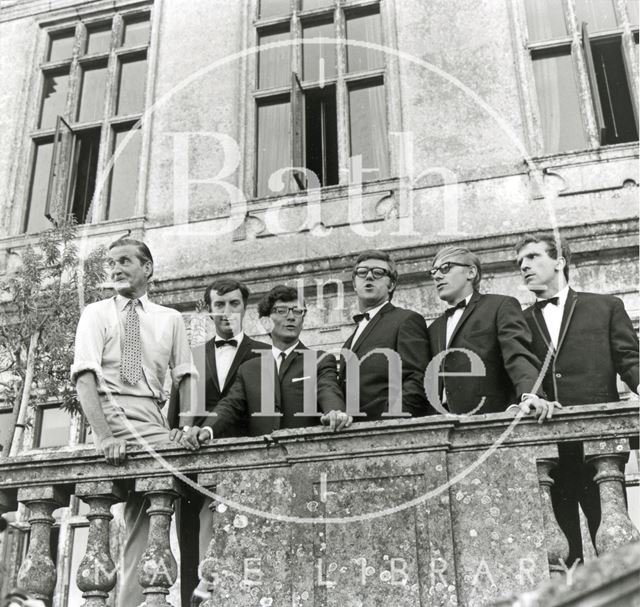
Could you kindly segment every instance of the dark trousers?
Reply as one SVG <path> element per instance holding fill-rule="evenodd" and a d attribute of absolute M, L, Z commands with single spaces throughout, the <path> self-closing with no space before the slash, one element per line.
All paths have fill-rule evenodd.
<path fill-rule="evenodd" d="M 205 499 L 202 495 L 193 493 L 182 500 L 181 523 L 178 529 L 178 535 L 181 557 L 181 597 L 183 607 L 190 607 L 192 595 L 199 582 L 198 569 L 201 556 L 199 547 L 200 525 L 200 513 Z"/>

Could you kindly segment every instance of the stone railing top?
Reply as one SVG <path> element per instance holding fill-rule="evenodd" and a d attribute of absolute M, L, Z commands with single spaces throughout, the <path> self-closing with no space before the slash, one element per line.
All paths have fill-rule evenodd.
<path fill-rule="evenodd" d="M 637 437 L 640 431 L 639 402 L 634 400 L 566 408 L 555 413 L 553 419 L 541 424 L 528 417 L 517 418 L 508 413 L 467 416 L 445 415 L 355 423 L 347 430 L 335 434 L 321 427 L 277 431 L 270 435 L 259 437 L 220 439 L 194 453 L 171 445 L 147 449 L 139 446 L 129 448 L 126 465 L 115 467 L 107 464 L 93 447 L 68 447 L 55 450 L 34 450 L 0 462 L 0 491 L 12 493 L 19 488 L 46 485 L 73 485 L 78 482 L 105 479 L 130 479 L 179 473 L 193 475 L 206 472 L 288 466 L 299 462 L 376 456 L 380 457 L 424 451 L 444 451 L 450 453 L 460 451 L 514 448 L 527 445 L 549 446 L 543 457 L 552 457 L 556 454 L 555 443 L 567 441 L 602 441 L 595 445 L 605 451 L 620 450 L 627 439 Z"/>

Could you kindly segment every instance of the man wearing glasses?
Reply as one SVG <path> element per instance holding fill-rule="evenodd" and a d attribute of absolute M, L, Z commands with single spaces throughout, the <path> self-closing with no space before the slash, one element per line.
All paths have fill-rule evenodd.
<path fill-rule="evenodd" d="M 481 264 L 479 258 L 467 249 L 459 247 L 446 247 L 437 252 L 430 274 L 434 281 L 438 296 L 449 306 L 429 327 L 429 334 L 434 354 L 434 373 L 428 373 L 426 387 L 431 403 L 441 410 L 440 404 L 451 413 L 463 414 L 499 412 L 514 404 L 537 409 L 543 406 L 539 359 L 532 353 L 531 334 L 517 299 L 508 296 L 478 293 L 481 277 Z"/>
<path fill-rule="evenodd" d="M 298 428 L 322 423 L 334 431 L 348 427 L 352 420 L 345 412 L 345 404 L 337 382 L 336 362 L 332 355 L 308 349 L 299 339 L 303 326 L 306 309 L 304 302 L 299 300 L 296 288 L 278 285 L 263 297 L 258 306 L 259 317 L 270 331 L 272 342 L 271 351 L 262 351 L 260 357 L 252 359 L 242 364 L 236 378 L 227 395 L 219 401 L 215 411 L 217 415 L 212 425 L 213 436 L 217 438 L 234 434 L 253 436 L 268 434 L 277 429 Z"/>
<path fill-rule="evenodd" d="M 359 415 L 366 416 L 367 421 L 390 417 L 428 415 L 430 411 L 424 390 L 424 372 L 430 360 L 429 338 L 424 318 L 418 313 L 395 306 L 391 302 L 397 283 L 398 276 L 395 263 L 386 252 L 378 250 L 367 250 L 358 255 L 352 274 L 353 286 L 358 299 L 359 313 L 354 316 L 355 330 L 343 346 L 340 376 L 341 385 L 350 408 L 354 402 L 359 409 Z"/>

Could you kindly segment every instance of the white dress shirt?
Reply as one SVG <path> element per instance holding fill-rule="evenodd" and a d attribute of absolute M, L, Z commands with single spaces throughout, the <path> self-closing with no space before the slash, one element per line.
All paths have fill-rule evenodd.
<path fill-rule="evenodd" d="M 462 316 L 465 308 L 460 308 L 455 310 L 453 314 L 447 318 L 446 331 L 446 342 L 447 348 L 449 344 L 454 331 Z M 473 294 L 474 293 L 470 293 L 465 299 L 465 307 L 468 306 L 470 300 Z"/>
<path fill-rule="evenodd" d="M 300 342 L 298 340 L 294 345 L 290 347 L 285 350 L 281 350 L 274 346 L 272 346 L 272 354 L 275 360 L 278 372 L 280 371 L 280 368 L 283 361 L 281 354 L 284 353 L 286 358 L 293 352 Z"/>
<path fill-rule="evenodd" d="M 223 389 L 228 373 L 244 336 L 243 330 L 239 333 L 231 338 L 237 341 L 237 346 L 225 345 L 218 347 L 214 344 L 215 356 L 215 360 L 217 372 L 218 383 L 221 391 Z M 215 341 L 228 341 L 226 338 L 220 337 L 216 332 L 215 337 Z"/>
<path fill-rule="evenodd" d="M 76 331 L 74 361 L 71 370 L 71 379 L 74 384 L 79 374 L 85 371 L 93 371 L 96 376 L 99 393 L 106 393 L 153 398 L 162 403 L 168 396 L 163 387 L 168 368 L 172 368 L 172 381 L 177 384 L 185 374 L 198 375 L 193 363 L 185 325 L 182 316 L 178 311 L 151 302 L 146 294 L 137 299 L 140 303 L 135 309 L 140 322 L 142 377 L 135 385 L 125 384 L 120 377 L 121 355 L 121 338 L 125 331 L 126 307 L 130 300 L 120 295 L 87 305 L 81 314 Z"/>
<path fill-rule="evenodd" d="M 369 315 L 369 319 L 364 318 L 359 322 L 351 343 L 352 347 L 356 342 L 366 327 L 371 321 L 374 317 L 388 302 L 388 300 L 378 306 L 369 310 L 366 310 L 365 313 Z"/>
<path fill-rule="evenodd" d="M 558 344 L 562 320 L 564 312 L 564 308 L 567 300 L 569 287 L 567 285 L 555 295 L 558 297 L 558 304 L 556 305 L 550 303 L 544 306 L 541 311 L 554 347 L 557 348 Z M 538 297 L 537 301 L 545 301 Z"/>

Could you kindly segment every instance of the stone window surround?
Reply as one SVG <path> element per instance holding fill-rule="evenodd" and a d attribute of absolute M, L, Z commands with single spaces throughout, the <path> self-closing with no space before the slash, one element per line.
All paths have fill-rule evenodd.
<path fill-rule="evenodd" d="M 537 50 L 557 47 L 570 46 L 574 71 L 578 80 L 582 124 L 590 147 L 584 151 L 613 148 L 630 144 L 625 143 L 601 146 L 595 109 L 575 9 L 575 0 L 562 0 L 563 9 L 570 33 L 566 37 L 547 41 L 529 43 L 525 7 L 526 0 L 517 0 L 508 4 L 513 24 L 512 35 L 516 71 L 520 85 L 521 103 L 528 146 L 534 159 L 556 158 L 567 153 L 546 154 L 542 139 L 541 116 L 536 91 L 531 54 Z M 608 30 L 590 38 L 606 37 L 613 32 L 621 36 L 623 51 L 634 67 L 628 84 L 633 102 L 637 109 L 639 101 L 637 92 L 640 85 L 638 74 L 638 62 L 634 39 L 638 34 L 639 28 L 630 24 L 624 0 L 616 0 L 614 4 L 619 26 L 614 30 Z"/>
<path fill-rule="evenodd" d="M 55 129 L 36 129 L 41 103 L 41 93 L 44 79 L 42 68 L 50 34 L 76 27 L 86 29 L 85 25 L 112 19 L 117 15 L 121 28 L 122 16 L 131 17 L 145 13 L 150 14 L 151 35 L 147 49 L 147 77 L 143 115 L 152 106 L 157 58 L 157 43 L 160 13 L 156 6 L 159 0 L 100 0 L 95 2 L 44 13 L 35 17 L 36 23 L 40 30 L 32 54 L 32 75 L 24 98 L 26 107 L 21 127 L 16 130 L 15 143 L 17 152 L 14 162 L 9 190 L 15 202 L 5 220 L 9 222 L 7 233 L 16 235 L 7 240 L 17 239 L 22 244 L 25 238 L 30 241 L 32 236 L 24 232 L 28 211 L 31 179 L 35 150 L 34 139 L 46 135 L 53 136 Z M 134 220 L 144 215 L 146 206 L 146 195 L 152 120 L 153 116 L 151 111 L 140 126 L 141 136 L 141 147 L 136 208 L 132 216 Z M 130 223 L 130 219 L 104 220 L 104 213 L 108 188 L 104 188 L 98 206 L 98 212 L 93 213 L 92 224 L 112 223 L 118 225 Z M 108 154 L 101 152 L 99 160 L 98 175 L 109 161 Z M 108 87 L 112 86 L 117 74 L 110 73 Z M 106 143 L 101 140 L 101 151 Z"/>
<path fill-rule="evenodd" d="M 247 0 L 245 17 L 247 48 L 257 48 L 259 41 L 258 29 L 288 22 L 294 36 L 301 35 L 301 17 L 313 17 L 333 12 L 333 19 L 338 28 L 338 35 L 342 35 L 345 30 L 344 9 L 356 12 L 378 5 L 380 11 L 382 31 L 382 45 L 397 49 L 394 0 L 332 0 L 333 7 L 301 11 L 297 9 L 300 0 L 292 0 L 292 13 L 285 17 L 259 19 L 259 0 Z M 242 82 L 246 84 L 241 91 L 239 131 L 244 152 L 239 169 L 245 192 L 251 192 L 250 200 L 266 200 L 273 197 L 256 197 L 257 159 L 257 120 L 256 101 L 264 96 L 274 96 L 274 90 L 264 94 L 257 87 L 258 53 L 252 53 L 242 59 L 241 74 Z M 335 192 L 346 192 L 347 182 L 348 140 L 347 80 L 345 70 L 346 53 L 338 51 L 337 55 L 338 71 L 336 86 L 336 110 L 338 117 L 338 162 L 339 184 L 322 187 L 322 191 L 329 189 Z M 385 91 L 386 117 L 388 133 L 401 131 L 400 80 L 398 58 L 394 55 L 385 55 L 385 67 L 381 70 L 374 70 L 383 81 Z M 389 177 L 364 183 L 363 185 L 394 181 L 399 175 L 399 159 L 391 139 L 389 143 Z M 293 47 L 293 60 L 301 65 L 301 44 Z M 305 192 L 272 195 L 277 198 L 289 197 L 294 198 Z"/>

